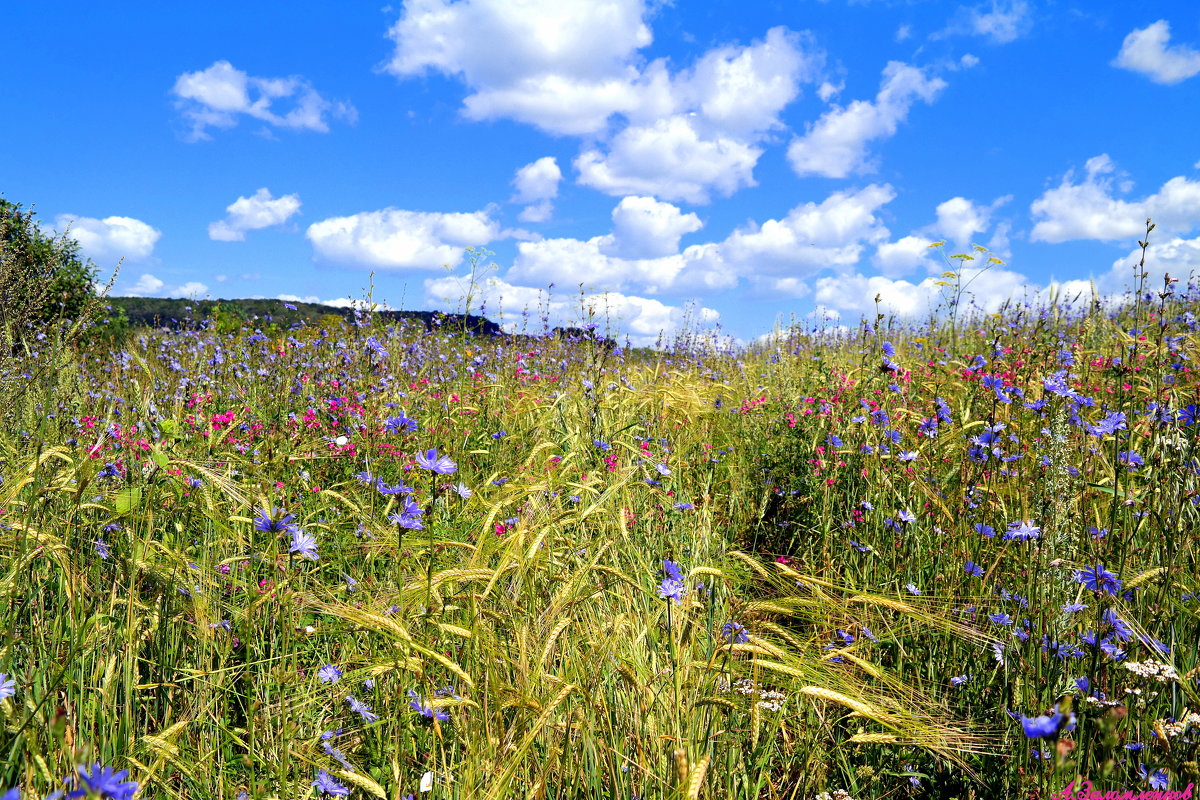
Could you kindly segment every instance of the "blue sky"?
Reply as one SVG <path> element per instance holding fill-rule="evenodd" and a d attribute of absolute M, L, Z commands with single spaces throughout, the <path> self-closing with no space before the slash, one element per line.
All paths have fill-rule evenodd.
<path fill-rule="evenodd" d="M 122 3 L 120 15 L 90 3 L 20 4 L 6 11 L 0 42 L 8 70 L 0 94 L 0 194 L 37 210 L 44 226 L 69 230 L 103 271 L 125 258 L 114 294 L 339 301 L 362 296 L 374 271 L 374 298 L 397 308 L 461 310 L 466 302 L 466 246 L 488 249 L 471 304 L 513 328 L 540 303 L 557 322 L 573 321 L 583 307 L 641 343 L 686 325 L 713 324 L 748 341 L 796 318 L 829 317 L 850 325 L 875 311 L 874 297 L 893 313 L 921 315 L 938 304 L 943 263 L 928 243 L 945 240 L 947 256 L 982 244 L 1005 262 L 974 278 L 978 302 L 992 309 L 1006 298 L 1048 291 L 1122 290 L 1147 216 L 1153 218 L 1151 273 L 1185 277 L 1200 264 L 1200 11 L 1192 0 L 1155 3 L 1151 12 L 1093 0 L 700 2 L 525 0 L 414 0 L 393 6 L 317 3 Z"/>

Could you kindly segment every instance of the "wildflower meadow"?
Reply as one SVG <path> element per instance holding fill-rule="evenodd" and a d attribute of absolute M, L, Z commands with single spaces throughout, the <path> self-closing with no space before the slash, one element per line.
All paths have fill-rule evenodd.
<path fill-rule="evenodd" d="M 122 340 L 72 344 L 67 326 L 40 329 L 5 366 L 0 448 L 0 793 L 7 798 L 596 798 L 1030 798 L 1054 796 L 1074 781 L 1180 798 L 1197 779 L 1200 483 L 1199 288 L 1185 280 L 1138 286 L 1124 298 L 1040 295 L 986 314 L 963 299 L 970 263 L 987 259 L 982 249 L 952 257 L 943 307 L 922 321 L 880 315 L 857 324 L 797 323 L 753 344 L 735 344 L 713 331 L 688 331 L 654 348 L 634 347 L 585 311 L 576 328 L 483 336 L 455 326 L 387 322 L 364 306 L 349 323 L 325 317 L 281 326 L 268 313 L 231 330 L 188 318 L 169 328 L 135 328 Z"/>

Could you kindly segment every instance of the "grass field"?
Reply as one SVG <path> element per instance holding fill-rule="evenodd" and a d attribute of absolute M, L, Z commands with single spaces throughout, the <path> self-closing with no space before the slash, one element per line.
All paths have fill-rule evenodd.
<path fill-rule="evenodd" d="M 323 321 L 282 331 L 263 318 L 240 330 L 135 331 L 121 350 L 61 350 L 49 338 L 2 377 L 13 408 L 0 425 L 0 786 L 41 798 L 56 790 L 107 797 L 613 798 L 1048 797 L 1079 777 L 1108 788 L 1181 790 L 1197 779 L 1200 483 L 1197 289 L 1171 285 L 1117 305 L 1056 301 L 913 325 L 883 317 L 848 330 L 797 328 L 745 349 L 696 333 L 658 351 L 615 346 L 594 335 L 471 337 L 452 330 L 393 328 L 365 313 L 352 325 Z"/>

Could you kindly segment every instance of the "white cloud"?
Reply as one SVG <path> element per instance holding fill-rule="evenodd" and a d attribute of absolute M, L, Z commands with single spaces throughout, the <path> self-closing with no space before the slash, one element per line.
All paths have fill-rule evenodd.
<path fill-rule="evenodd" d="M 69 237 L 77 241 L 83 254 L 102 265 L 113 263 L 121 259 L 136 262 L 149 258 L 157 241 L 161 238 L 162 233 L 146 223 L 134 218 L 115 216 L 99 219 L 64 214 L 55 217 L 55 229 L 61 232 L 68 232 Z"/>
<path fill-rule="evenodd" d="M 230 128 L 236 125 L 241 114 L 276 127 L 328 132 L 327 116 L 353 122 L 358 114 L 350 103 L 326 101 L 303 77 L 273 78 L 255 77 L 233 67 L 229 61 L 219 60 L 205 70 L 184 73 L 177 78 L 172 90 L 179 110 L 192 127 L 186 138 L 192 141 L 210 139 L 207 128 Z M 291 106 L 287 110 L 279 109 L 280 104 Z"/>
<path fill-rule="evenodd" d="M 887 240 L 888 232 L 876 215 L 876 211 L 896 197 L 891 186 L 871 184 L 857 191 L 835 192 L 819 204 L 810 202 L 795 207 L 781 220 L 772 219 L 736 230 L 721 245 L 721 255 L 726 262 L 748 276 L 771 275 L 792 278 L 801 278 L 815 274 L 826 268 L 851 266 L 859 261 L 867 244 L 874 244 Z"/>
<path fill-rule="evenodd" d="M 207 294 L 209 290 L 207 285 L 197 281 L 192 281 L 184 284 L 176 288 L 170 295 L 193 299 L 198 299 Z"/>
<path fill-rule="evenodd" d="M 518 215 L 518 219 L 523 222 L 540 223 L 548 221 L 553 215 L 554 206 L 552 202 L 548 200 L 543 200 L 525 207 Z"/>
<path fill-rule="evenodd" d="M 607 151 L 597 145 L 586 149 L 575 161 L 580 183 L 611 195 L 638 193 L 699 204 L 707 203 L 713 193 L 726 196 L 755 183 L 752 172 L 763 151 L 757 144 L 769 131 L 783 127 L 778 115 L 799 95 L 801 83 L 818 79 L 824 57 L 801 35 L 778 26 L 769 30 L 763 40 L 744 47 L 725 46 L 708 51 L 690 69 L 668 77 L 661 62 L 655 62 L 643 77 L 654 90 L 642 93 L 644 102 L 626 114 L 632 122 L 608 142 Z M 828 82 L 821 91 L 837 91 Z"/>
<path fill-rule="evenodd" d="M 237 200 L 226 208 L 227 214 L 226 219 L 211 223 L 208 227 L 208 234 L 211 239 L 218 241 L 244 241 L 246 231 L 260 229 L 281 224 L 300 211 L 301 202 L 297 194 L 285 195 L 279 198 L 274 198 L 266 187 L 258 189 L 252 197 L 239 196 Z"/>
<path fill-rule="evenodd" d="M 831 99 L 839 94 L 844 88 L 844 80 L 835 84 L 829 81 L 822 82 L 817 91 L 818 97 L 824 102 L 828 103 Z"/>
<path fill-rule="evenodd" d="M 1153 81 L 1164 84 L 1178 83 L 1200 73 L 1200 51 L 1183 44 L 1170 45 L 1170 29 L 1167 20 L 1158 20 L 1145 28 L 1136 29 L 1125 37 L 1122 47 L 1113 64 L 1118 67 L 1147 75 Z"/>
<path fill-rule="evenodd" d="M 798 96 L 801 82 L 816 80 L 824 59 L 801 35 L 782 27 L 769 29 L 764 39 L 745 47 L 726 46 L 708 51 L 695 65 L 672 81 L 673 93 L 680 108 L 694 109 L 704 120 L 723 133 L 745 137 L 781 126 L 779 113 Z"/>
<path fill-rule="evenodd" d="M 553 133 L 580 134 L 601 130 L 610 114 L 637 106 L 637 73 L 630 63 L 639 49 L 650 45 L 653 36 L 644 21 L 647 10 L 643 0 L 614 0 L 602 4 L 580 0 L 528 0 L 516 3 L 499 0 L 408 0 L 399 21 L 388 31 L 397 48 L 385 69 L 400 77 L 419 75 L 429 70 L 460 77 L 473 93 L 464 101 L 466 115 L 477 120 L 507 116 L 535 125 Z"/>
<path fill-rule="evenodd" d="M 974 243 L 973 236 L 989 229 L 991 217 L 995 210 L 1012 199 L 1011 194 L 997 199 L 989 206 L 983 206 L 960 196 L 952 198 L 938 205 L 936 209 L 937 220 L 931 231 L 939 237 L 951 241 L 959 250 Z"/>
<path fill-rule="evenodd" d="M 142 274 L 136 283 L 126 291 L 126 295 L 137 296 L 153 296 L 166 285 L 162 280 L 151 274 Z"/>
<path fill-rule="evenodd" d="M 191 281 L 170 289 L 166 288 L 167 284 L 153 274 L 143 273 L 134 284 L 126 287 L 118 287 L 119 291 L 115 292 L 118 296 L 153 297 L 179 297 L 191 299 L 197 299 L 206 295 L 209 290 L 209 286 L 197 281 Z"/>
<path fill-rule="evenodd" d="M 526 204 L 541 200 L 552 199 L 557 196 L 558 185 L 562 178 L 562 173 L 554 157 L 547 156 L 539 159 L 518 169 L 513 180 L 516 191 L 512 199 L 514 203 Z"/>
<path fill-rule="evenodd" d="M 694 213 L 684 214 L 674 205 L 658 201 L 650 197 L 630 196 L 622 199 L 612 213 L 613 231 L 600 246 L 600 251 L 607 255 L 635 259 L 649 259 L 678 253 L 680 240 L 683 235 L 699 230 L 703 224 Z"/>
<path fill-rule="evenodd" d="M 763 150 L 740 140 L 718 135 L 703 138 L 690 117 L 676 115 L 656 122 L 650 126 L 629 126 L 614 138 L 606 155 L 595 149 L 586 150 L 575 161 L 580 183 L 611 195 L 650 194 L 669 200 L 679 200 L 699 204 L 708 203 L 712 191 L 727 197 L 743 187 L 756 185 L 751 173 Z"/>
<path fill-rule="evenodd" d="M 930 270 L 936 267 L 936 262 L 931 256 L 929 246 L 932 242 L 926 237 L 908 235 L 894 242 L 884 242 L 879 244 L 872 258 L 874 264 L 885 277 L 894 278 L 910 274 L 920 268 Z"/>
<path fill-rule="evenodd" d="M 868 315 L 875 314 L 875 300 L 878 295 L 881 310 L 889 314 L 912 317 L 927 314 L 934 310 L 942 299 L 944 287 L 937 286 L 940 277 L 929 277 L 918 283 L 879 276 L 867 276 L 857 272 L 823 277 L 816 281 L 814 298 L 820 304 L 846 313 Z M 998 310 L 1005 301 L 1027 290 L 1028 282 L 1024 275 L 1004 269 L 994 268 L 985 271 L 972 269 L 962 270 L 964 284 L 969 284 L 963 303 L 972 303 L 988 313 Z"/>
<path fill-rule="evenodd" d="M 299 302 L 325 305 L 336 308 L 356 308 L 379 311 L 396 309 L 386 303 L 374 300 L 369 303 L 363 298 L 340 297 L 322 300 L 318 295 L 300 296 L 286 293 L 277 295 L 275 299 L 285 302 L 295 303 Z"/>
<path fill-rule="evenodd" d="M 663 58 L 646 63 L 639 51 L 653 41 L 646 20 L 657 5 L 640 0 L 612 0 L 603 4 L 582 0 L 458 0 L 409 0 L 389 34 L 397 46 L 387 69 L 401 78 L 433 71 L 460 78 L 468 89 L 462 112 L 470 119 L 511 118 L 556 134 L 594 137 L 574 163 L 581 183 L 611 195 L 646 194 L 669 200 L 706 203 L 712 194 L 728 195 L 754 183 L 752 171 L 763 150 L 755 145 L 770 131 L 783 127 L 779 115 L 799 94 L 801 83 L 819 81 L 824 59 L 807 35 L 776 26 L 748 46 L 726 45 L 710 49 L 687 68 L 672 74 Z M 522 221 L 544 221 L 553 211 L 541 197 L 522 212 Z"/>
<path fill-rule="evenodd" d="M 1023 0 L 1011 0 L 1007 2 L 991 1 L 990 10 L 985 11 L 983 6 L 968 10 L 967 17 L 970 33 L 985 37 L 998 44 L 1011 42 L 1028 31 L 1032 25 L 1029 4 Z"/>
<path fill-rule="evenodd" d="M 1161 230 L 1170 234 L 1184 234 L 1200 225 L 1200 181 L 1190 181 L 1182 176 L 1171 178 L 1157 192 L 1139 200 L 1129 201 L 1113 197 L 1113 177 L 1116 167 L 1106 153 L 1086 161 L 1084 180 L 1075 184 L 1073 171 L 1066 174 L 1058 187 L 1045 191 L 1031 206 L 1031 212 L 1037 221 L 1031 233 L 1031 240 L 1055 243 L 1076 239 L 1111 241 L 1134 238 L 1144 233 L 1146 218 L 1153 219 Z"/>
<path fill-rule="evenodd" d="M 1152 238 L 1147 254 L 1145 271 L 1149 273 L 1145 285 L 1147 290 L 1156 292 L 1163 290 L 1163 279 L 1166 274 L 1179 280 L 1176 290 L 1186 287 L 1192 277 L 1200 278 L 1200 237 L 1189 239 L 1174 237 L 1165 241 L 1158 241 Z M 1108 293 L 1117 293 L 1134 286 L 1134 272 L 1142 257 L 1141 247 L 1131 249 L 1128 255 L 1115 260 L 1110 270 L 1098 278 L 1099 288 Z"/>
<path fill-rule="evenodd" d="M 921 69 L 898 62 L 889 62 L 883 72 L 883 82 L 874 102 L 857 100 L 845 107 L 837 107 L 827 112 L 800 137 L 793 140 L 788 149 L 788 159 L 799 176 L 817 175 L 842 179 L 852 173 L 873 171 L 874 167 L 868 162 L 867 144 L 872 141 L 892 136 L 906 117 L 914 101 L 920 99 L 929 104 L 947 84 L 942 79 L 929 77 Z"/>
<path fill-rule="evenodd" d="M 309 226 L 305 235 L 312 243 L 315 256 L 332 261 L 394 269 L 434 269 L 460 263 L 466 247 L 484 245 L 502 236 L 497 223 L 490 218 L 488 212 L 458 213 L 418 212 L 390 208 L 382 210 L 326 219 Z"/>
<path fill-rule="evenodd" d="M 518 169 L 512 182 L 516 191 L 510 201 L 514 203 L 528 204 L 517 217 L 524 222 L 545 222 L 553 215 L 552 199 L 557 196 L 559 183 L 562 179 L 562 173 L 554 157 L 543 157 Z"/>
<path fill-rule="evenodd" d="M 513 284 L 493 276 L 479 283 L 473 300 L 477 309 L 480 303 L 486 306 L 490 318 L 500 319 L 505 331 L 519 333 L 527 320 L 524 312 L 546 313 L 550 326 L 565 326 L 595 323 L 602 334 L 608 330 L 626 332 L 633 343 L 642 346 L 654 345 L 661 337 L 666 341 L 687 325 L 710 326 L 719 320 L 719 313 L 713 309 L 695 306 L 673 306 L 654 299 L 612 292 L 552 295 L 545 290 Z M 447 307 L 462 307 L 468 285 L 463 278 L 445 277 L 425 280 L 425 300 L 428 305 Z"/>

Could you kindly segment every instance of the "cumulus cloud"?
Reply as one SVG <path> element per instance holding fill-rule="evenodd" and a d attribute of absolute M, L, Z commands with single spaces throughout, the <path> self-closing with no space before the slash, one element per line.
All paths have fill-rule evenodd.
<path fill-rule="evenodd" d="M 867 146 L 870 142 L 892 136 L 906 118 L 913 103 L 919 99 L 930 104 L 947 84 L 942 79 L 928 76 L 923 70 L 898 62 L 889 62 L 883 72 L 883 81 L 874 102 L 858 100 L 845 107 L 835 107 L 810 126 L 804 136 L 794 139 L 788 149 L 788 158 L 795 172 L 800 176 L 817 175 L 842 179 L 850 174 L 874 171 L 874 166 L 869 162 Z"/>
<path fill-rule="evenodd" d="M 907 275 L 921 268 L 928 270 L 936 269 L 936 262 L 930 255 L 930 239 L 920 236 L 908 235 L 894 242 L 880 242 L 872 258 L 872 262 L 886 278 L 895 278 Z"/>
<path fill-rule="evenodd" d="M 713 194 L 728 196 L 744 187 L 755 185 L 753 170 L 763 151 L 757 144 L 770 130 L 782 127 L 779 115 L 798 95 L 801 82 L 817 80 L 823 58 L 814 48 L 804 49 L 805 38 L 780 26 L 769 31 L 764 39 L 744 47 L 722 47 L 708 51 L 691 69 L 667 78 L 660 63 L 656 64 L 654 101 L 642 104 L 641 112 L 629 112 L 631 124 L 613 137 L 606 147 L 589 147 L 575 161 L 580 183 L 612 195 L 637 193 L 700 204 L 707 203 Z"/>
<path fill-rule="evenodd" d="M 982 6 L 969 9 L 967 13 L 967 24 L 971 33 L 990 39 L 994 43 L 1002 44 L 1013 41 L 1028 31 L 1032 26 L 1032 22 L 1029 5 L 1025 0 L 1011 0 L 1007 2 L 998 2 L 994 0 L 989 6 Z"/>
<path fill-rule="evenodd" d="M 1168 275 L 1179 280 L 1178 288 L 1187 286 L 1189 281 L 1200 279 L 1200 238 L 1187 239 L 1179 236 L 1163 241 L 1153 241 L 1147 255 L 1145 270 L 1148 274 L 1145 285 L 1147 289 L 1158 291 L 1162 289 L 1164 276 Z M 1099 277 L 1098 282 L 1102 290 L 1107 293 L 1118 293 L 1134 286 L 1134 267 L 1140 263 L 1142 252 L 1138 246 L 1124 256 L 1114 261 L 1110 270 Z"/>
<path fill-rule="evenodd" d="M 1126 200 L 1114 197 L 1113 178 L 1117 167 L 1106 153 L 1087 160 L 1083 180 L 1076 184 L 1074 171 L 1066 173 L 1058 187 L 1045 191 L 1031 206 L 1031 212 L 1037 221 L 1031 233 L 1031 240 L 1055 243 L 1078 239 L 1112 241 L 1135 238 L 1144 232 L 1146 218 L 1154 219 L 1160 230 L 1172 234 L 1185 234 L 1200 225 L 1200 182 L 1177 176 L 1166 182 L 1157 192 L 1137 200 Z"/>
<path fill-rule="evenodd" d="M 652 35 L 644 20 L 647 10 L 643 0 L 614 0 L 600 4 L 581 0 L 529 0 L 520 4 L 497 0 L 410 0 L 388 34 L 397 46 L 385 69 L 402 78 L 432 71 L 461 78 L 472 92 L 464 101 L 464 114 L 477 120 L 508 116 L 558 134 L 581 134 L 599 131 L 614 112 L 630 110 L 638 104 L 638 74 L 631 62 L 638 50 L 651 44 Z"/>
<path fill-rule="evenodd" d="M 929 36 L 932 40 L 944 39 L 950 36 L 977 36 L 985 38 L 994 44 L 1005 44 L 1013 41 L 1028 33 L 1033 28 L 1033 13 L 1027 0 L 991 0 L 991 2 L 973 6 L 959 6 L 945 27 Z"/>
<path fill-rule="evenodd" d="M 1159 20 L 1142 29 L 1136 29 L 1125 37 L 1121 49 L 1113 63 L 1117 67 L 1141 73 L 1158 83 L 1171 84 L 1180 82 L 1200 73 L 1200 51 L 1185 44 L 1170 45 L 1170 28 L 1167 20 Z"/>
<path fill-rule="evenodd" d="M 553 210 L 552 200 L 557 196 L 559 183 L 562 179 L 562 173 L 554 157 L 543 157 L 518 169 L 512 182 L 516 190 L 510 201 L 514 203 L 527 204 L 518 217 L 521 221 L 532 222 L 544 222 L 552 216 Z"/>
<path fill-rule="evenodd" d="M 350 103 L 326 101 L 303 77 L 271 78 L 255 77 L 235 68 L 229 61 L 219 60 L 206 69 L 195 72 L 185 72 L 177 78 L 172 90 L 179 110 L 192 128 L 185 137 L 191 141 L 211 139 L 208 128 L 228 129 L 235 126 L 242 115 L 278 128 L 328 132 L 328 117 L 354 122 L 358 114 Z"/>
<path fill-rule="evenodd" d="M 597 149 L 586 150 L 575 161 L 580 183 L 611 195 L 653 194 L 668 200 L 680 200 L 697 204 L 708 203 L 712 192 L 727 196 L 744 187 L 756 185 L 751 173 L 763 150 L 737 139 L 719 135 L 703 137 L 691 117 L 676 115 L 656 122 L 649 126 L 629 126 L 615 137 L 606 154 Z"/>
<path fill-rule="evenodd" d="M 778 114 L 798 97 L 801 82 L 816 80 L 820 73 L 824 58 L 806 37 L 782 27 L 769 29 L 763 40 L 744 47 L 726 46 L 713 49 L 704 54 L 694 66 L 672 80 L 672 93 L 679 108 L 691 109 L 716 129 L 730 135 L 748 136 L 782 126 Z"/>
<path fill-rule="evenodd" d="M 655 299 L 612 292 L 586 293 L 582 296 L 571 294 L 560 298 L 545 290 L 513 284 L 493 276 L 477 284 L 473 302 L 484 304 L 489 310 L 489 316 L 500 319 L 503 327 L 510 333 L 520 332 L 526 320 L 524 312 L 536 310 L 547 315 L 550 326 L 565 326 L 596 323 L 602 333 L 608 330 L 627 332 L 634 345 L 646 346 L 655 344 L 660 338 L 667 342 L 673 334 L 690 325 L 709 326 L 720 320 L 718 311 L 696 305 L 669 305 Z M 425 299 L 428 305 L 459 307 L 465 302 L 468 283 L 464 278 L 445 277 L 424 281 Z"/>
<path fill-rule="evenodd" d="M 622 199 L 612 213 L 613 231 L 599 247 L 604 254 L 624 258 L 647 259 L 665 256 L 678 252 L 680 240 L 683 235 L 699 230 L 703 224 L 694 213 L 683 214 L 680 209 L 672 204 L 658 201 L 650 197 L 630 196 Z"/>
<path fill-rule="evenodd" d="M 69 236 L 78 242 L 82 254 L 102 265 L 112 263 L 122 259 L 134 262 L 143 261 L 150 257 L 157 242 L 161 237 L 161 232 L 144 222 L 130 217 L 112 216 L 102 219 L 63 214 L 55 218 L 55 229 L 62 232 L 69 232 Z"/>
<path fill-rule="evenodd" d="M 127 290 L 126 294 L 134 296 L 152 296 L 158 293 L 165 285 L 162 280 L 151 274 L 142 274 L 136 283 Z"/>
<path fill-rule="evenodd" d="M 835 192 L 820 203 L 809 202 L 795 207 L 782 219 L 771 219 L 759 224 L 752 223 L 733 232 L 721 245 L 721 254 L 725 261 L 746 276 L 770 275 L 800 280 L 827 268 L 845 267 L 859 262 L 867 245 L 885 241 L 890 234 L 875 212 L 896 197 L 892 186 L 871 184 L 856 191 Z"/>
<path fill-rule="evenodd" d="M 389 208 L 382 210 L 326 219 L 309 226 L 305 235 L 311 242 L 316 257 L 337 262 L 393 269 L 435 269 L 448 265 L 455 266 L 461 262 L 466 247 L 481 246 L 501 237 L 499 227 L 486 210 L 469 213 L 419 212 Z"/>
<path fill-rule="evenodd" d="M 554 157 L 547 156 L 539 159 L 520 168 L 513 179 L 513 183 L 516 190 L 511 202 L 525 204 L 540 200 L 551 199 L 557 197 L 558 185 L 562 178 L 562 173 Z"/>
<path fill-rule="evenodd" d="M 938 205 L 936 209 L 937 220 L 933 228 L 937 236 L 953 243 L 957 248 L 962 249 L 974 243 L 973 236 L 988 231 L 994 211 L 1012 199 L 1011 194 L 998 199 L 988 206 L 981 205 L 960 196 L 952 198 Z"/>
<path fill-rule="evenodd" d="M 143 273 L 133 285 L 118 288 L 117 296 L 154 297 L 174 297 L 192 299 L 198 299 L 206 295 L 209 290 L 209 286 L 197 281 L 190 281 L 178 286 L 168 289 L 164 281 L 152 274 Z"/>
<path fill-rule="evenodd" d="M 226 208 L 227 214 L 225 219 L 211 223 L 208 227 L 209 238 L 216 241 L 244 241 L 246 232 L 265 228 L 281 224 L 300 211 L 301 202 L 298 194 L 290 194 L 274 199 L 266 187 L 258 189 L 252 197 L 239 196 L 237 200 Z"/>
<path fill-rule="evenodd" d="M 340 297 L 331 299 L 321 299 L 318 295 L 300 296 L 286 293 L 277 295 L 275 299 L 285 302 L 294 303 L 298 302 L 325 305 L 336 308 L 354 308 L 379 311 L 397 310 L 385 302 L 373 301 L 369 303 L 363 298 Z"/>
<path fill-rule="evenodd" d="M 801 84 L 820 80 L 824 57 L 807 36 L 778 26 L 747 46 L 724 45 L 710 49 L 686 69 L 672 73 L 662 58 L 645 64 L 638 51 L 653 41 L 646 21 L 652 6 L 641 0 L 595 3 L 582 0 L 531 0 L 518 4 L 494 0 L 410 0 L 389 34 L 397 46 L 387 69 L 401 78 L 433 71 L 460 78 L 468 89 L 462 111 L 469 119 L 511 118 L 555 134 L 597 137 L 574 163 L 583 184 L 612 195 L 651 194 L 664 199 L 703 203 L 713 194 L 727 195 L 754 183 L 751 172 L 763 150 L 755 146 L 768 132 L 782 127 L 779 113 L 799 95 Z M 535 201 L 522 213 L 525 221 L 541 221 L 552 212 L 544 199 Z"/>
<path fill-rule="evenodd" d="M 814 299 L 821 304 L 848 314 L 871 315 L 875 313 L 875 298 L 879 298 L 880 309 L 886 313 L 911 317 L 931 313 L 942 299 L 943 288 L 937 284 L 942 278 L 931 276 L 917 283 L 901 279 L 892 279 L 879 275 L 868 276 L 858 272 L 848 272 L 832 276 L 820 277 L 815 284 Z M 986 270 L 962 269 L 962 282 L 968 285 L 963 304 L 971 304 L 986 312 L 995 312 L 1007 299 L 1018 296 L 1027 290 L 1029 285 L 1026 276 L 1009 270 L 994 268 Z"/>

